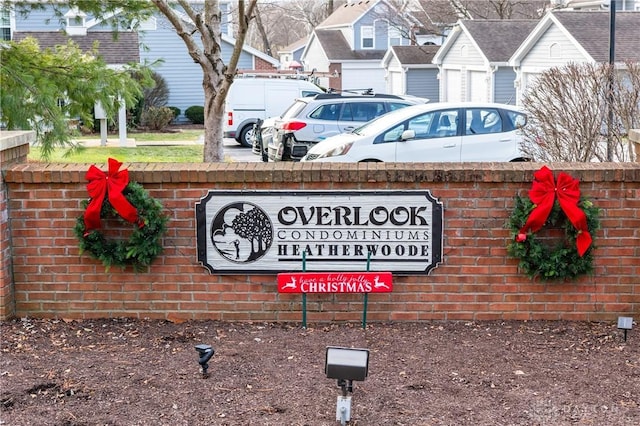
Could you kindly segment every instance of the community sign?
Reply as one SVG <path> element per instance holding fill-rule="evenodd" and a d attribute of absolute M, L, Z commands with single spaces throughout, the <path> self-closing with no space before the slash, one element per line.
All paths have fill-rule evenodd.
<path fill-rule="evenodd" d="M 272 273 L 307 271 L 387 271 L 397 274 L 427 274 L 442 261 L 443 211 L 441 203 L 426 190 L 409 191 L 224 191 L 211 190 L 195 206 L 197 229 L 197 260 L 212 273 L 221 274 Z"/>

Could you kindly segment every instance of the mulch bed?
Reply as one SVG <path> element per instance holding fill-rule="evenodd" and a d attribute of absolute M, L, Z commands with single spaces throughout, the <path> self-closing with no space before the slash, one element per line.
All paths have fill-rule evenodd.
<path fill-rule="evenodd" d="M 335 380 L 325 378 L 324 369 L 326 346 L 343 346 L 369 349 L 369 376 L 364 382 L 354 382 L 351 425 L 640 425 L 640 334 L 632 329 L 626 342 L 615 324 L 572 322 L 448 322 L 369 324 L 364 331 L 359 324 L 315 324 L 304 330 L 297 324 L 201 322 L 175 323 L 151 320 L 113 319 L 73 321 L 24 318 L 0 323 L 0 425 L 335 425 L 336 401 L 340 391 Z M 208 379 L 202 378 L 195 344 L 212 344 L 216 352 L 210 362 Z"/>

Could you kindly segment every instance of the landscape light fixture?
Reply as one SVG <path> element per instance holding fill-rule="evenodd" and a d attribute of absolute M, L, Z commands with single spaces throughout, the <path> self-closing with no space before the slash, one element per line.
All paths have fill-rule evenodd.
<path fill-rule="evenodd" d="M 330 346 L 326 348 L 325 372 L 328 379 L 337 379 L 337 384 L 342 390 L 342 395 L 337 396 L 336 419 L 344 426 L 351 418 L 351 396 L 347 394 L 353 391 L 353 381 L 364 381 L 368 374 L 369 350 Z"/>
<path fill-rule="evenodd" d="M 633 318 L 631 317 L 618 317 L 618 326 L 617 324 L 618 329 L 624 330 L 624 340 L 626 343 L 627 339 L 627 332 L 632 329 L 633 325 Z"/>
<path fill-rule="evenodd" d="M 195 348 L 199 355 L 199 364 L 202 369 L 202 378 L 208 378 L 208 362 L 214 354 L 215 352 L 211 345 L 200 344 L 195 346 Z"/>

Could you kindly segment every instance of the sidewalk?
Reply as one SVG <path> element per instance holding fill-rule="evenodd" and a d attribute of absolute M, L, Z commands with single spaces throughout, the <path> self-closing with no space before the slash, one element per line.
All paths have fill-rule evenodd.
<path fill-rule="evenodd" d="M 181 140 L 161 141 L 138 141 L 134 138 L 127 138 L 124 144 L 121 144 L 119 137 L 113 137 L 107 138 L 105 147 L 125 147 L 130 148 L 138 146 L 160 146 L 183 145 L 204 145 L 204 136 L 200 136 L 196 141 L 187 140 L 179 141 Z M 95 147 L 102 146 L 100 138 L 93 138 L 91 139 L 80 139 L 78 142 L 87 147 Z"/>
<path fill-rule="evenodd" d="M 113 147 L 137 147 L 135 139 L 127 138 L 124 144 L 121 144 L 119 138 L 108 138 L 104 146 Z M 95 147 L 102 146 L 102 142 L 100 138 L 96 139 L 83 139 L 75 141 L 87 147 Z"/>

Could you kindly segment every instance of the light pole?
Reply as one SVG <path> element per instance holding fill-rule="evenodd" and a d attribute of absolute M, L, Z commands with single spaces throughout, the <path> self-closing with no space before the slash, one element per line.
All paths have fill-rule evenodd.
<path fill-rule="evenodd" d="M 615 26 L 616 4 L 616 0 L 610 0 L 609 41 L 609 71 L 608 75 L 609 79 L 608 94 L 608 112 L 607 135 L 607 161 L 613 161 L 613 140 L 612 129 L 614 118 L 614 112 L 613 108 L 614 96 L 613 89 L 614 85 L 615 55 Z"/>

